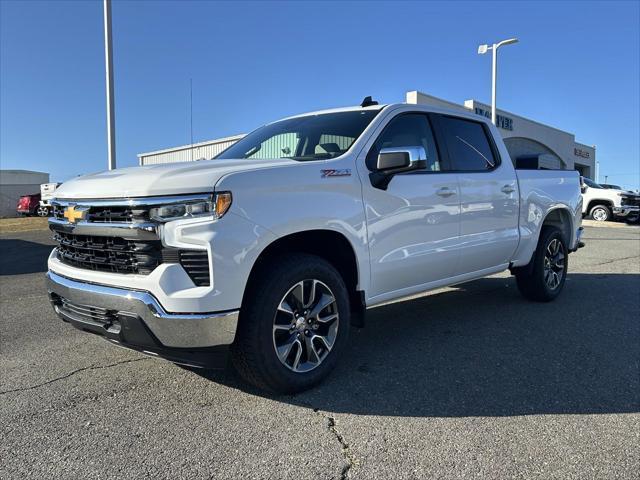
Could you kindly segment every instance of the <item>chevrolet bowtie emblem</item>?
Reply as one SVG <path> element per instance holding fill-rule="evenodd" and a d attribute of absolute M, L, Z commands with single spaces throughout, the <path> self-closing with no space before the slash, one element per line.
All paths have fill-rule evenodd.
<path fill-rule="evenodd" d="M 79 220 L 84 219 L 88 208 L 77 207 L 72 205 L 66 208 L 63 216 L 71 223 L 75 223 Z"/>

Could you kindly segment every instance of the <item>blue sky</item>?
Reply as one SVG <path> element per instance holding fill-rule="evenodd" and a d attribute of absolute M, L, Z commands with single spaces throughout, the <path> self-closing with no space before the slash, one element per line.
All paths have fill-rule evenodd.
<path fill-rule="evenodd" d="M 517 35 L 521 43 L 501 50 L 498 107 L 574 133 L 578 141 L 596 145 L 601 176 L 635 189 L 640 186 L 639 64 L 640 54 L 640 2 L 446 2 L 353 2 L 259 2 L 113 1 L 113 22 L 118 166 L 136 165 L 136 153 L 189 143 L 189 78 L 193 78 L 193 114 L 195 142 L 248 131 L 264 122 L 302 111 L 356 104 L 367 94 L 385 103 L 403 101 L 406 90 L 418 90 L 457 102 L 471 98 L 490 103 L 490 57 L 476 55 L 477 45 Z M 54 181 L 106 168 L 105 103 L 102 10 L 101 1 L 0 1 L 0 168 L 21 168 L 51 172 Z"/>

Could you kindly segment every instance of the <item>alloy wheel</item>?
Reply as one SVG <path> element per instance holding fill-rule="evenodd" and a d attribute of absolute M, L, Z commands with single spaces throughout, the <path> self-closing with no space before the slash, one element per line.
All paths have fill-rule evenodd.
<path fill-rule="evenodd" d="M 339 316 L 335 296 L 327 285 L 316 279 L 309 279 L 298 282 L 289 289 L 280 302 L 274 317 L 273 326 L 273 343 L 277 356 L 281 363 L 294 372 L 301 373 L 310 371 L 318 367 L 326 358 L 335 344 L 339 325 Z"/>
<path fill-rule="evenodd" d="M 544 259 L 544 280 L 547 287 L 551 290 L 557 289 L 561 283 L 565 268 L 565 254 L 564 247 L 561 241 L 554 237 L 549 243 L 546 249 Z"/>
<path fill-rule="evenodd" d="M 606 221 L 608 217 L 608 215 L 607 211 L 603 208 L 597 208 L 593 210 L 592 215 L 593 219 L 597 221 Z"/>

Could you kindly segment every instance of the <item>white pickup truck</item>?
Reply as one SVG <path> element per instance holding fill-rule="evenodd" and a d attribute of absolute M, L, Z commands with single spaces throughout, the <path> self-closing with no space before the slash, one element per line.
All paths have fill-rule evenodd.
<path fill-rule="evenodd" d="M 587 178 L 581 177 L 581 188 L 583 200 L 583 215 L 588 215 L 594 220 L 603 222 L 611 220 L 615 218 L 625 220 L 630 223 L 636 223 L 640 214 L 640 195 L 634 193 L 629 191 L 625 191 L 616 186 L 616 188 L 605 187 Z"/>
<path fill-rule="evenodd" d="M 570 253 L 580 247 L 582 203 L 577 171 L 516 171 L 497 129 L 481 116 L 407 104 L 379 105 L 368 98 L 361 106 L 316 112 L 287 118 L 258 128 L 211 161 L 126 168 L 88 175 L 64 183 L 57 191 L 50 226 L 58 243 L 48 259 L 47 283 L 51 302 L 59 317 L 76 327 L 100 335 L 114 343 L 192 366 L 210 367 L 229 345 L 234 366 L 250 383 L 275 392 L 296 392 L 310 387 L 327 375 L 346 348 L 350 325 L 363 326 L 365 309 L 421 292 L 468 281 L 510 269 L 523 296 L 536 301 L 551 301 L 563 290 Z"/>

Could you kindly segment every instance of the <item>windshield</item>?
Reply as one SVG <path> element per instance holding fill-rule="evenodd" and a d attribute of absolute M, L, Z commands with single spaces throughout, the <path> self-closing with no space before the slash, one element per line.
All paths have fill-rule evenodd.
<path fill-rule="evenodd" d="M 597 183 L 585 177 L 583 180 L 586 185 L 591 188 L 602 189 L 603 189 L 603 187 Z"/>
<path fill-rule="evenodd" d="M 308 161 L 334 158 L 345 153 L 362 133 L 380 110 L 357 110 L 304 116 L 278 121 L 261 127 L 249 134 L 216 157 L 220 159 L 260 159 L 289 158 L 300 161 Z"/>

